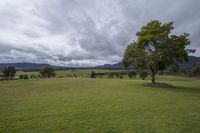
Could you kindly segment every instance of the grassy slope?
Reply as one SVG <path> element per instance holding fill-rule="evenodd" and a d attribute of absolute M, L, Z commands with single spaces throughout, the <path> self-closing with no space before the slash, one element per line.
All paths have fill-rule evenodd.
<path fill-rule="evenodd" d="M 160 77 L 158 78 L 178 87 L 171 89 L 166 89 L 142 87 L 141 85 L 144 81 L 139 80 L 115 79 L 45 79 L 6 81 L 0 81 L 0 132 L 65 132 L 93 132 L 97 133 L 108 132 L 151 132 L 200 132 L 200 82 L 196 80 L 187 79 L 176 77 Z"/>

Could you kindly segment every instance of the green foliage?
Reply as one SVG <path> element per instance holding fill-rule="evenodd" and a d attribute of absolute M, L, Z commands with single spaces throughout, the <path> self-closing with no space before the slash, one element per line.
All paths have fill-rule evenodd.
<path fill-rule="evenodd" d="M 26 73 L 24 76 L 24 79 L 29 79 L 28 75 Z"/>
<path fill-rule="evenodd" d="M 187 61 L 188 59 L 188 53 L 193 52 L 195 51 L 188 49 L 185 48 L 190 44 L 190 42 L 188 38 L 189 34 L 188 33 L 184 33 L 178 36 L 174 35 L 171 35 L 171 30 L 175 29 L 173 28 L 173 22 L 167 23 L 162 24 L 162 23 L 156 20 L 157 21 L 152 21 L 150 22 L 146 25 L 142 27 L 140 31 L 136 33 L 137 37 L 137 41 L 129 44 L 126 49 L 122 60 L 123 63 L 126 68 L 131 65 L 135 65 L 134 66 L 137 71 L 142 71 L 146 70 L 150 71 L 152 79 L 152 82 L 155 83 L 155 76 L 159 70 L 163 70 L 170 66 L 174 64 L 178 64 L 180 62 Z"/>
<path fill-rule="evenodd" d="M 54 68 L 50 67 L 46 67 L 44 68 L 40 71 L 40 75 L 43 77 L 47 78 L 54 77 L 56 74 Z"/>
<path fill-rule="evenodd" d="M 91 73 L 90 78 L 96 78 L 96 75 L 94 71 L 92 69 Z"/>
<path fill-rule="evenodd" d="M 31 75 L 30 78 L 36 78 L 36 75 Z"/>
<path fill-rule="evenodd" d="M 109 78 L 114 78 L 114 75 L 113 74 L 109 74 L 108 77 Z"/>
<path fill-rule="evenodd" d="M 13 79 L 16 73 L 16 71 L 15 67 L 11 66 L 9 66 L 5 68 L 1 71 L 2 73 L 2 75 L 4 79 Z"/>
<path fill-rule="evenodd" d="M 56 70 L 55 72 L 57 77 L 61 77 L 65 78 L 64 77 L 68 78 L 72 77 L 71 78 L 75 75 L 77 77 L 90 77 L 92 69 L 91 71 L 91 69 L 82 69 L 78 70 Z M 106 75 L 110 74 L 111 73 L 115 75 L 126 75 L 126 70 L 109 70 L 97 69 L 92 70 L 94 71 L 97 78 L 98 75 L 98 77 L 101 76 L 102 78 Z M 35 75 L 35 78 L 38 78 L 43 76 L 39 75 L 39 72 L 28 72 L 18 71 L 17 74 L 18 76 L 21 75 L 27 74 L 28 76 L 33 78 Z"/>
<path fill-rule="evenodd" d="M 200 75 L 200 62 L 198 62 L 196 66 L 192 69 L 192 73 L 196 76 Z"/>
<path fill-rule="evenodd" d="M 29 79 L 28 75 L 26 74 L 22 75 L 21 76 L 20 74 L 19 79 Z"/>
<path fill-rule="evenodd" d="M 24 79 L 24 75 L 19 75 L 19 79 Z"/>
<path fill-rule="evenodd" d="M 141 71 L 139 74 L 140 78 L 143 80 L 145 80 L 148 76 L 149 75 L 148 72 L 144 71 Z"/>
<path fill-rule="evenodd" d="M 130 79 L 131 77 L 131 79 L 136 77 L 137 73 L 134 71 L 128 71 L 127 74 Z"/>

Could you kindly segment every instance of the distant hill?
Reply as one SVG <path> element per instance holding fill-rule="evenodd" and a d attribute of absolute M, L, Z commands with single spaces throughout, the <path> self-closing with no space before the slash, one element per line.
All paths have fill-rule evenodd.
<path fill-rule="evenodd" d="M 13 66 L 18 70 L 30 71 L 33 70 L 34 71 L 35 70 L 39 70 L 43 68 L 48 66 L 51 67 L 55 68 L 56 69 L 63 69 L 66 67 L 54 66 L 47 64 L 32 63 L 28 63 L 24 62 L 25 63 L 0 63 L 0 69 L 2 69 L 9 66 Z"/>
<path fill-rule="evenodd" d="M 199 61 L 200 63 L 200 57 L 190 56 L 189 57 L 189 62 L 185 62 L 181 64 L 180 65 L 180 69 L 192 69 Z"/>
<path fill-rule="evenodd" d="M 56 69 L 110 69 L 119 70 L 124 69 L 123 64 L 120 62 L 113 64 L 106 64 L 101 66 L 91 67 L 68 67 L 54 66 L 47 64 L 32 63 L 28 63 L 24 62 L 25 63 L 0 63 L 0 69 L 2 69 L 8 66 L 14 66 L 17 70 L 30 71 L 37 71 L 43 68 L 48 66 L 52 67 Z M 180 65 L 180 69 L 191 69 L 198 63 L 196 62 L 200 62 L 200 57 L 189 56 L 189 62 L 185 62 L 181 64 Z"/>
<path fill-rule="evenodd" d="M 189 62 L 185 62 L 181 64 L 180 65 L 180 69 L 185 69 L 183 70 L 188 69 L 186 70 L 191 69 L 198 63 L 196 62 L 200 62 L 200 57 L 190 56 L 189 57 Z M 102 66 L 98 66 L 94 68 L 105 69 L 124 69 L 123 65 L 120 61 L 119 63 L 113 64 L 106 64 Z"/>
<path fill-rule="evenodd" d="M 97 69 L 114 69 L 116 70 L 120 69 L 118 70 L 123 69 L 124 69 L 123 65 L 120 61 L 119 63 L 111 64 L 107 64 L 100 66 L 94 67 Z"/>

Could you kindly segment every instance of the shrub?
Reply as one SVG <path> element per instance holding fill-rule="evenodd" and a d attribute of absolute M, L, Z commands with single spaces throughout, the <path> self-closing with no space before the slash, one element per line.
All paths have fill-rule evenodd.
<path fill-rule="evenodd" d="M 19 75 L 19 79 L 24 79 L 24 75 Z"/>
<path fill-rule="evenodd" d="M 24 76 L 24 79 L 29 79 L 28 75 L 26 73 Z"/>
<path fill-rule="evenodd" d="M 117 72 L 116 77 L 119 78 L 119 74 Z"/>
<path fill-rule="evenodd" d="M 30 78 L 36 78 L 36 76 L 35 75 L 31 75 Z"/>
<path fill-rule="evenodd" d="M 96 78 L 96 75 L 94 71 L 92 71 L 90 77 L 91 78 Z"/>
<path fill-rule="evenodd" d="M 130 77 L 131 79 L 136 77 L 137 73 L 134 71 L 128 71 L 127 76 L 128 74 L 129 79 Z"/>
<path fill-rule="evenodd" d="M 115 77 L 111 74 L 109 74 L 108 76 L 109 78 L 113 78 Z"/>

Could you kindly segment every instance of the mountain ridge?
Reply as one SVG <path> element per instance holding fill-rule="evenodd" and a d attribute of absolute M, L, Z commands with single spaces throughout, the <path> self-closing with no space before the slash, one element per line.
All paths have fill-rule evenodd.
<path fill-rule="evenodd" d="M 33 70 L 33 71 L 42 69 L 43 68 L 48 66 L 50 67 L 54 67 L 52 68 L 62 70 L 69 69 L 112 69 L 119 70 L 124 69 L 124 67 L 122 63 L 120 62 L 113 64 L 106 64 L 98 66 L 90 67 L 72 67 L 56 66 L 45 63 L 32 63 L 24 62 L 20 62 L 18 63 L 0 63 L 0 69 L 2 69 L 8 66 L 13 66 L 18 70 L 29 71 Z M 181 64 L 180 63 L 180 68 L 183 69 L 191 69 L 195 66 L 197 62 L 200 62 L 200 57 L 190 56 L 189 57 L 189 62 L 185 62 Z"/>

